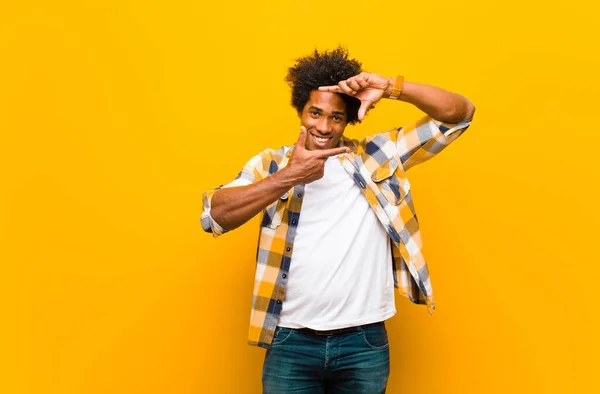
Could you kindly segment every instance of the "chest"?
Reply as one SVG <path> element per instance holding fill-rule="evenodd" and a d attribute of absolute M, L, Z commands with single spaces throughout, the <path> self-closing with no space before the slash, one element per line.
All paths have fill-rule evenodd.
<path fill-rule="evenodd" d="M 305 224 L 309 222 L 321 223 L 332 222 L 332 224 L 341 223 L 353 217 L 361 217 L 369 208 L 368 204 L 361 191 L 351 176 L 343 167 L 340 161 L 336 158 L 331 158 L 326 161 L 325 166 L 324 176 L 320 179 L 304 186 L 304 195 L 302 203 L 302 217 L 300 222 Z"/>

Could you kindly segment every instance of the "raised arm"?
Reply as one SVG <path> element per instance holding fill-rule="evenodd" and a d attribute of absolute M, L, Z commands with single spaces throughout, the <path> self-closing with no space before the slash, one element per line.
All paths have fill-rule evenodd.
<path fill-rule="evenodd" d="M 215 192 L 211 200 L 210 216 L 222 229 L 231 230 L 243 224 L 249 220 L 279 198 L 297 184 L 306 184 L 321 178 L 324 173 L 324 163 L 328 157 L 348 152 L 349 148 L 345 147 L 322 150 L 309 151 L 305 149 L 307 130 L 302 126 L 298 140 L 293 149 L 292 155 L 287 166 L 270 176 L 250 185 L 237 187 L 223 188 Z"/>
<path fill-rule="evenodd" d="M 406 81 L 397 87 L 401 87 L 400 94 L 397 99 L 414 105 L 420 109 L 432 118 L 447 123 L 456 123 L 472 118 L 475 108 L 471 102 L 461 95 L 437 87 Z M 390 98 L 397 79 L 385 77 L 374 73 L 363 72 L 357 75 L 342 81 L 336 85 L 320 87 L 319 90 L 324 91 L 342 93 L 358 98 L 361 102 L 358 117 L 362 121 L 368 109 L 382 98 Z"/>
<path fill-rule="evenodd" d="M 361 121 L 370 107 L 381 99 L 394 97 L 399 100 L 413 104 L 428 115 L 404 127 L 396 128 L 397 153 L 405 171 L 432 158 L 443 150 L 460 136 L 469 126 L 475 111 L 475 107 L 469 100 L 462 96 L 437 87 L 404 81 L 402 77 L 388 78 L 376 74 L 363 72 L 359 74 L 332 86 L 320 87 L 319 90 L 346 94 L 361 99 L 361 105 L 358 116 Z"/>
<path fill-rule="evenodd" d="M 457 123 L 462 121 L 471 119 L 474 115 L 475 109 L 474 105 L 466 98 L 459 94 L 447 91 L 437 87 L 423 84 L 408 82 L 403 83 L 402 91 L 398 99 L 412 104 L 434 119 L 447 123 Z"/>

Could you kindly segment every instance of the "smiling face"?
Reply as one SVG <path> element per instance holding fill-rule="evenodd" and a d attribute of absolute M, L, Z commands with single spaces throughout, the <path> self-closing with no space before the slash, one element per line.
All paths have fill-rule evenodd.
<path fill-rule="evenodd" d="M 341 137 L 347 124 L 346 104 L 338 94 L 313 90 L 308 101 L 305 105 L 300 115 L 301 124 L 307 129 L 306 150 L 328 149 L 337 147 Z"/>

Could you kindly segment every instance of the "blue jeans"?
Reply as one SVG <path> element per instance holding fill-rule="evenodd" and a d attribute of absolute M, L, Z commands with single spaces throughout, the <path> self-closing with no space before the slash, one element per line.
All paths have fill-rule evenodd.
<path fill-rule="evenodd" d="M 283 394 L 292 393 L 296 394 L 339 393 L 368 394 L 385 393 L 386 386 L 390 370 L 388 337 L 384 322 L 358 327 L 355 332 L 332 336 L 321 336 L 288 328 L 277 327 L 271 349 L 266 350 L 262 378 L 264 394 Z"/>

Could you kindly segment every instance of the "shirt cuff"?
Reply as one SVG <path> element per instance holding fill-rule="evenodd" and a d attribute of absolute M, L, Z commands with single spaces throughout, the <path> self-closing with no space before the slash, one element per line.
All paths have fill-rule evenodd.
<path fill-rule="evenodd" d="M 215 238 L 227 232 L 228 231 L 217 223 L 212 217 L 210 212 L 211 210 L 211 203 L 212 197 L 217 190 L 212 190 L 214 191 L 207 192 L 203 194 L 203 211 L 201 215 L 201 225 L 204 231 L 207 232 L 212 233 Z"/>
<path fill-rule="evenodd" d="M 433 123 L 435 123 L 440 131 L 444 134 L 445 137 L 451 137 L 449 136 L 458 130 L 463 130 L 469 127 L 471 122 L 473 118 L 469 118 L 471 119 L 464 120 L 457 123 L 447 123 L 433 119 Z"/>

